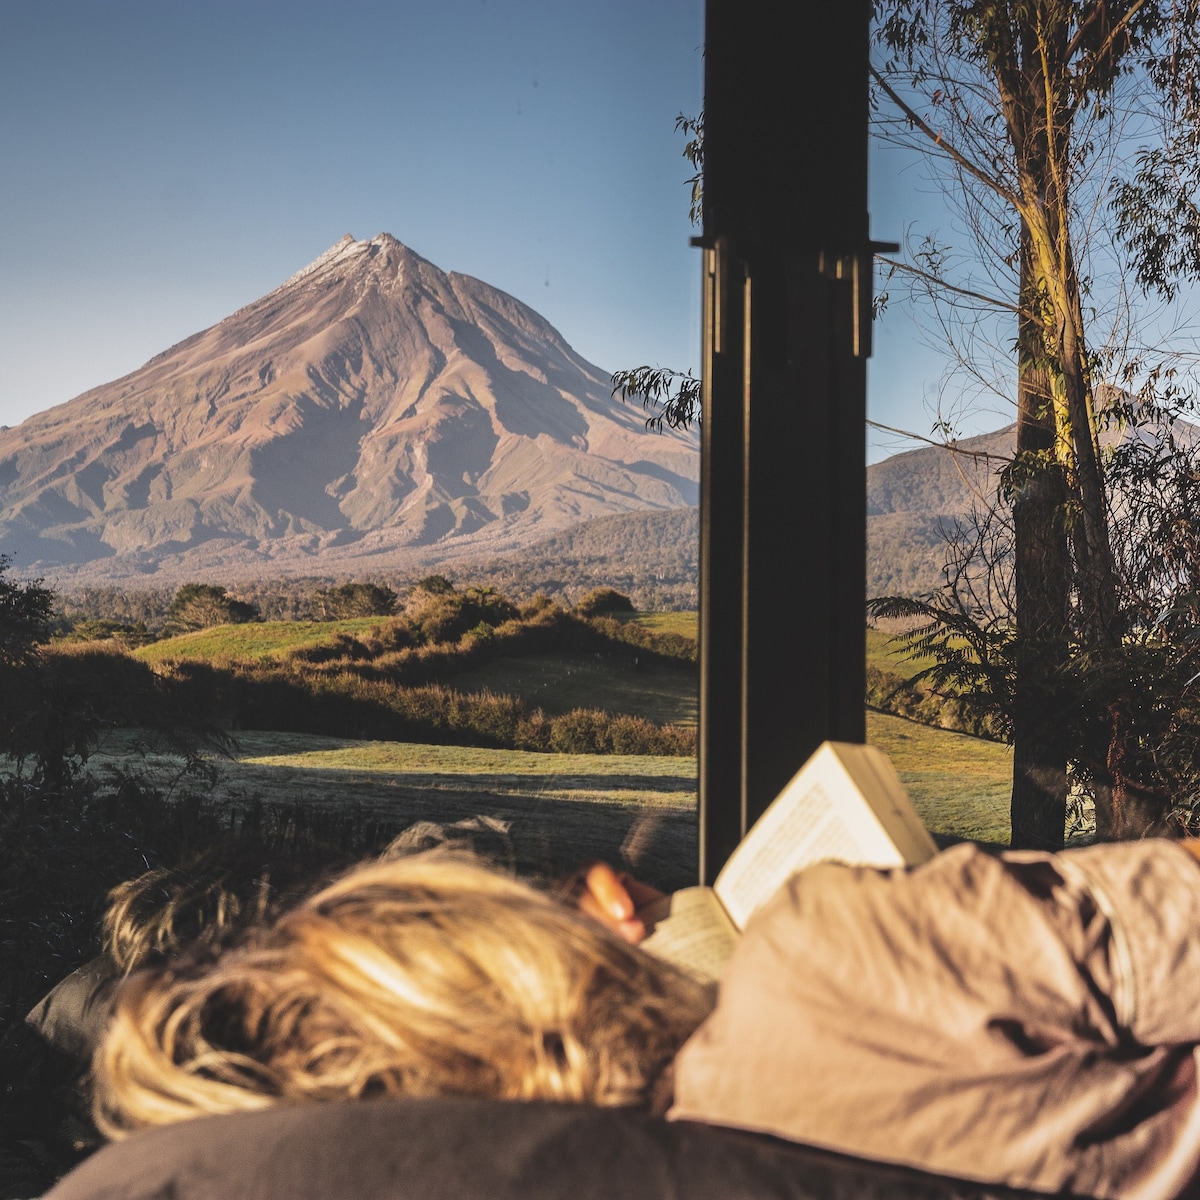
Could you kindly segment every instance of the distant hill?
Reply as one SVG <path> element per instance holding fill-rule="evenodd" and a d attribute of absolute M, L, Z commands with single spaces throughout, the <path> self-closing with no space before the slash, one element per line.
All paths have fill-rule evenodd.
<path fill-rule="evenodd" d="M 995 495 L 996 473 L 1015 451 L 1016 427 L 1011 425 L 1000 430 L 957 442 L 953 450 L 933 445 L 899 454 L 868 468 L 868 532 L 867 595 L 923 595 L 935 590 L 942 581 L 942 569 L 946 560 L 946 531 L 968 518 L 974 504 L 987 505 Z"/>
<path fill-rule="evenodd" d="M 695 609 L 698 605 L 699 509 L 690 508 L 661 512 L 638 513 L 594 519 L 543 540 L 523 551 L 487 561 L 455 563 L 450 571 L 456 578 L 489 584 L 516 598 L 540 592 L 571 602 L 593 587 L 606 585 L 632 597 L 636 607 L 645 610 Z"/>
<path fill-rule="evenodd" d="M 234 579 L 219 573 L 204 576 L 206 582 L 229 586 L 237 597 L 255 604 L 268 620 L 307 619 L 312 616 L 310 601 L 315 590 L 354 579 L 385 584 L 402 593 L 425 574 L 444 573 L 458 586 L 490 586 L 517 601 L 542 592 L 568 606 L 594 587 L 611 586 L 626 594 L 643 610 L 695 610 L 698 604 L 698 508 L 688 508 L 601 518 L 579 524 L 519 552 L 481 560 L 464 559 L 396 571 L 342 571 L 284 578 L 265 574 Z M 143 621 L 153 629 L 161 629 L 174 589 L 152 580 L 143 584 L 67 583 L 58 590 L 63 609 L 85 618 L 113 618 L 128 622 Z"/>
<path fill-rule="evenodd" d="M 695 434 L 646 432 L 642 408 L 613 399 L 608 373 L 585 362 L 536 311 L 480 280 L 443 271 L 385 233 L 364 242 L 347 236 L 273 292 L 154 358 L 139 370 L 0 432 L 0 551 L 15 554 L 20 568 L 82 583 L 382 570 L 517 550 L 579 521 L 637 511 L 683 508 L 698 500 L 699 450 Z"/>

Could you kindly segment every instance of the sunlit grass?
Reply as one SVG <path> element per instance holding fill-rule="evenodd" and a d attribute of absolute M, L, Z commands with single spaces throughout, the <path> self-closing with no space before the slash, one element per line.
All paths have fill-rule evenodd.
<path fill-rule="evenodd" d="M 695 775 L 695 758 L 635 755 L 565 754 L 383 741 L 363 742 L 288 734 L 245 732 L 238 735 L 239 748 L 234 759 L 242 764 L 297 767 L 384 774 L 393 777 L 408 776 L 471 777 L 501 775 L 543 779 L 557 779 L 582 775 L 620 780 L 631 775 L 672 780 Z"/>
<path fill-rule="evenodd" d="M 230 758 L 214 759 L 219 777 L 212 794 L 229 798 L 254 794 L 268 803 L 362 804 L 381 811 L 399 796 L 420 792 L 458 799 L 532 796 L 633 805 L 694 806 L 696 767 L 695 758 L 631 755 L 562 754 L 384 741 L 361 741 L 293 733 L 240 731 Z M 109 737 L 88 766 L 100 778 L 130 764 L 136 731 L 122 731 Z M 147 761 L 162 774 L 176 762 L 168 755 L 151 755 Z"/>
<path fill-rule="evenodd" d="M 694 638 L 698 637 L 698 612 L 693 610 L 670 612 L 638 612 L 630 614 L 611 614 L 623 621 L 634 622 L 656 633 L 673 634 Z"/>
<path fill-rule="evenodd" d="M 221 625 L 159 641 L 138 649 L 134 655 L 151 664 L 170 659 L 188 659 L 206 661 L 262 661 L 282 656 L 301 648 L 332 643 L 341 635 L 360 636 L 368 634 L 391 620 L 386 617 L 366 617 L 330 622 L 285 621 Z"/>
<path fill-rule="evenodd" d="M 891 634 L 877 628 L 868 627 L 866 631 L 868 665 L 903 676 L 908 677 L 933 664 L 933 659 L 921 656 L 909 658 L 900 643 L 894 640 Z"/>
<path fill-rule="evenodd" d="M 234 758 L 218 762 L 221 777 L 214 794 L 232 798 L 253 794 L 271 803 L 352 804 L 385 814 L 398 805 L 426 815 L 437 810 L 479 812 L 495 806 L 525 808 L 537 799 L 692 811 L 696 797 L 695 759 L 645 756 L 555 754 L 383 741 L 362 741 L 276 732 L 239 732 Z M 924 821 L 935 834 L 992 842 L 1008 842 L 1012 748 L 873 712 L 867 712 L 868 741 L 889 755 Z M 122 734 L 109 739 L 90 767 L 100 777 L 129 762 L 130 748 Z"/>
<path fill-rule="evenodd" d="M 867 711 L 867 740 L 889 755 L 925 824 L 935 833 L 974 840 L 1007 844 L 1010 836 L 1009 804 L 1011 791 L 1012 746 L 930 727 L 898 717 Z"/>
<path fill-rule="evenodd" d="M 508 804 L 524 797 L 551 797 L 558 800 L 688 808 L 695 804 L 695 762 L 691 759 L 596 755 L 568 755 L 387 742 L 359 742 L 276 733 L 242 733 L 240 753 L 224 768 L 221 788 L 235 792 L 250 790 L 274 801 L 391 805 L 401 793 L 454 800 L 454 809 L 471 798 Z M 871 711 L 867 715 L 869 741 L 889 754 L 925 823 L 937 834 L 1000 843 L 1008 842 L 1012 748 Z M 552 714 L 587 707 L 645 716 L 660 722 L 696 723 L 696 670 L 689 666 L 641 665 L 584 656 L 532 655 L 521 658 L 502 658 L 446 679 L 458 690 L 513 695 Z M 282 622 L 222 627 L 165 641 L 137 652 L 151 661 L 181 657 L 233 661 L 265 660 L 345 634 L 361 635 L 386 622 L 386 617 L 337 622 Z M 867 662 L 906 675 L 926 664 L 908 662 L 884 631 L 867 629 Z M 624 618 L 661 633 L 696 634 L 697 613 L 635 613 Z"/>

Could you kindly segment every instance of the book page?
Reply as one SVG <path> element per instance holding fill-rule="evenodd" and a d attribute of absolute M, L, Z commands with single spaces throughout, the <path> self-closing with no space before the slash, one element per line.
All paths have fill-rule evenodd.
<path fill-rule="evenodd" d="M 884 867 L 903 866 L 908 860 L 887 832 L 838 755 L 868 759 L 880 753 L 867 747 L 824 744 L 784 789 L 747 835 L 716 880 L 715 891 L 737 929 L 741 929 L 752 914 L 794 873 L 817 861 L 830 860 Z M 885 773 L 871 771 L 863 781 L 873 793 L 877 787 L 885 789 L 872 802 L 885 806 L 894 787 Z M 914 812 L 912 818 L 928 843 L 929 853 L 921 843 L 912 861 L 923 861 L 937 850 Z M 912 810 L 893 770 L 891 774 L 903 802 Z"/>
<path fill-rule="evenodd" d="M 834 744 L 844 767 L 855 780 L 879 821 L 907 863 L 913 865 L 926 861 L 937 853 L 938 848 L 916 811 L 890 759 L 880 751 L 870 747 L 838 747 Z M 847 753 L 851 749 L 864 753 Z"/>
<path fill-rule="evenodd" d="M 652 934 L 641 943 L 642 948 L 705 981 L 718 980 L 736 943 L 738 934 L 711 888 L 693 887 L 674 893 L 670 898 L 669 914 L 659 918 Z"/>

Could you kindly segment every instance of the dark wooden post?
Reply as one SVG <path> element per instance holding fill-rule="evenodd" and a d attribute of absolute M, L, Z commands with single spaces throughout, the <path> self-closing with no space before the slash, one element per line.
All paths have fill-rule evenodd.
<path fill-rule="evenodd" d="M 868 2 L 859 0 L 804 6 L 797 35 L 797 8 L 768 0 L 707 0 L 705 62 L 703 468 L 701 501 L 700 877 L 708 883 L 761 811 L 823 739 L 865 740 L 865 367 L 870 335 L 871 256 L 866 201 Z"/>

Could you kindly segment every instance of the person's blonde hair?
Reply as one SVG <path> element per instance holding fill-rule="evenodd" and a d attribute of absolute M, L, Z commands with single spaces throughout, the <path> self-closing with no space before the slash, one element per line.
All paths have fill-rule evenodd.
<path fill-rule="evenodd" d="M 216 943 L 228 940 L 237 929 L 265 920 L 291 898 L 309 893 L 333 875 L 325 852 L 318 850 L 293 849 L 285 856 L 265 857 L 260 846 L 243 847 L 232 841 L 223 841 L 176 865 L 152 869 L 111 889 L 102 923 L 102 951 L 108 967 L 116 977 L 124 977 L 140 967 L 162 963 L 192 944 L 204 940 Z"/>
<path fill-rule="evenodd" d="M 701 986 L 554 900 L 457 852 L 435 851 L 360 866 L 221 952 L 135 973 L 119 989 L 112 1021 L 94 1059 L 95 1117 L 107 1136 L 208 1114 L 260 1109 L 280 1102 L 452 1094 L 620 1105 L 645 1103 L 676 1052 L 708 1010 L 708 993 Z"/>
<path fill-rule="evenodd" d="M 264 915 L 269 887 L 264 878 L 257 896 L 247 899 L 231 887 L 226 876 L 186 866 L 151 870 L 111 889 L 101 931 L 103 952 L 111 969 L 121 978 L 144 965 L 161 960 L 205 934 L 218 936 L 239 922 Z"/>

